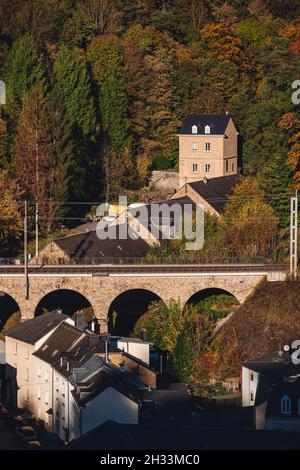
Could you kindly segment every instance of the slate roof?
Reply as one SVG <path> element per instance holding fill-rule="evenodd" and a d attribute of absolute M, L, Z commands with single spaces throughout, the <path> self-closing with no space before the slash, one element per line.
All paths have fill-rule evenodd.
<path fill-rule="evenodd" d="M 97 231 L 86 232 L 65 237 L 53 240 L 66 254 L 73 258 L 78 258 L 82 259 L 87 258 L 93 258 L 99 260 L 107 258 L 116 258 L 125 257 L 129 258 L 134 257 L 144 257 L 149 249 L 149 245 L 142 239 L 129 227 L 128 232 L 128 236 L 126 240 L 119 238 L 119 231 L 124 227 L 116 227 L 116 239 L 112 239 L 108 238 L 101 240 L 97 235 Z M 110 226 L 108 230 L 112 231 L 112 238 L 114 237 L 114 227 Z"/>
<path fill-rule="evenodd" d="M 110 363 L 107 363 L 98 356 L 94 356 L 87 361 L 81 371 L 73 369 L 73 375 L 71 381 L 75 387 L 72 394 L 79 406 L 83 406 L 88 402 L 108 388 L 111 387 L 118 391 L 132 400 L 140 404 L 140 400 L 137 391 L 149 388 L 136 377 L 125 372 Z"/>
<path fill-rule="evenodd" d="M 42 338 L 48 333 L 52 330 L 57 327 L 68 318 L 68 316 L 56 311 L 53 311 L 23 322 L 15 326 L 6 332 L 5 336 L 33 345 Z"/>
<path fill-rule="evenodd" d="M 100 355 L 105 355 L 105 342 L 102 336 L 93 336 L 67 323 L 62 323 L 34 354 L 37 357 L 51 365 L 57 372 L 63 376 L 74 385 L 73 396 L 79 406 L 83 406 L 108 387 L 113 387 L 121 393 L 138 403 L 141 402 L 135 390 L 143 390 L 149 388 L 136 377 L 122 371 L 117 367 L 104 361 Z M 117 347 L 116 342 L 112 340 L 109 344 L 109 352 L 124 354 Z"/>
<path fill-rule="evenodd" d="M 240 180 L 240 175 L 230 175 L 226 176 L 208 179 L 206 183 L 202 181 L 204 180 L 186 183 L 215 209 L 218 214 L 223 212 L 228 199 L 232 193 L 234 188 Z M 176 200 L 174 196 L 174 200 Z"/>
<path fill-rule="evenodd" d="M 274 353 L 253 359 L 247 360 L 241 364 L 251 370 L 258 372 L 266 372 L 274 374 L 281 376 L 287 376 L 294 375 L 297 369 L 291 362 L 289 358 L 289 353 L 284 353 L 274 352 Z M 300 373 L 300 369 L 298 368 L 298 369 Z"/>
<path fill-rule="evenodd" d="M 155 235 L 158 240 L 163 239 L 162 226 L 167 226 L 171 227 L 175 225 L 176 209 L 177 211 L 176 205 L 180 206 L 181 213 L 183 214 L 183 209 L 190 212 L 196 210 L 196 205 L 194 201 L 187 196 L 174 199 L 170 199 L 141 205 L 140 207 L 133 207 L 129 208 L 129 212 L 133 217 L 137 218 L 142 225 Z M 170 210 L 169 214 L 167 214 L 167 217 L 164 217 L 164 210 L 162 205 L 168 206 Z M 144 218 L 143 209 L 147 211 L 146 221 Z M 175 211 L 172 210 L 172 206 L 175 206 Z M 153 230 L 154 226 L 157 230 Z"/>
<path fill-rule="evenodd" d="M 101 354 L 105 354 L 105 343 L 101 336 L 91 336 L 86 332 L 77 328 L 74 326 L 67 323 L 62 323 L 34 354 L 36 356 L 50 364 L 61 374 L 67 378 L 71 378 L 73 368 L 81 367 L 96 353 Z M 64 362 L 62 366 L 60 358 L 63 357 L 68 358 L 70 366 L 68 371 Z M 118 352 L 119 350 L 113 342 L 109 347 L 109 352 Z"/>
<path fill-rule="evenodd" d="M 231 115 L 204 115 L 189 115 L 184 118 L 179 134 L 182 135 L 197 135 L 192 133 L 192 127 L 196 124 L 198 129 L 197 132 L 198 135 L 205 135 L 205 126 L 208 125 L 211 127 L 211 131 L 209 135 L 224 135 L 228 124 L 231 118 Z"/>

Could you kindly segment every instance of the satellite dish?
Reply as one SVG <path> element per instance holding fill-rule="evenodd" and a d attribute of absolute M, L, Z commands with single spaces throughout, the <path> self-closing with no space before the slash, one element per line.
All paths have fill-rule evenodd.
<path fill-rule="evenodd" d="M 288 345 L 284 345 L 283 349 L 284 349 L 285 352 L 288 352 L 290 350 L 290 346 Z"/>

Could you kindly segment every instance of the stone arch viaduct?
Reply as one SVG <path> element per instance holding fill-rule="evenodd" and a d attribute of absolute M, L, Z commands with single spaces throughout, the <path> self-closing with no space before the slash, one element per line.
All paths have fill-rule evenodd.
<path fill-rule="evenodd" d="M 241 303 L 251 294 L 259 282 L 266 278 L 270 281 L 281 281 L 285 279 L 286 275 L 285 269 L 277 267 L 266 267 L 262 265 L 222 266 L 203 265 L 199 266 L 168 266 L 164 265 L 158 266 L 146 265 L 142 266 L 131 266 L 95 267 L 77 266 L 67 267 L 63 266 L 33 267 L 29 269 L 28 282 L 28 290 L 25 289 L 26 281 L 22 267 L 1 267 L 0 272 L 0 291 L 10 295 L 17 303 L 21 312 L 22 320 L 33 318 L 37 306 L 43 297 L 54 291 L 62 289 L 70 289 L 83 295 L 90 303 L 101 325 L 101 331 L 106 331 L 110 305 L 118 295 L 132 289 L 144 289 L 152 292 L 165 301 L 172 299 L 178 300 L 182 306 L 196 293 L 207 288 L 218 288 L 229 292 Z"/>

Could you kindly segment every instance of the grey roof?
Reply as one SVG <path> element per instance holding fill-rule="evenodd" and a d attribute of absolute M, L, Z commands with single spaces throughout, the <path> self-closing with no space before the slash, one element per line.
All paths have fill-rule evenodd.
<path fill-rule="evenodd" d="M 79 329 L 74 326 L 64 322 L 53 333 L 34 354 L 36 356 L 48 363 L 60 374 L 62 375 L 74 385 L 73 396 L 79 406 L 83 406 L 108 387 L 112 387 L 131 399 L 139 403 L 139 398 L 135 390 L 143 390 L 149 388 L 136 377 L 121 371 L 118 367 L 104 361 L 105 347 L 105 342 L 102 336 L 94 336 L 85 331 Z M 117 348 L 116 343 L 112 340 L 109 344 L 109 352 L 117 353 L 125 355 Z M 134 360 L 136 359 L 130 356 Z"/>
<path fill-rule="evenodd" d="M 15 326 L 6 332 L 4 336 L 7 336 L 29 344 L 33 345 L 42 338 L 48 333 L 52 330 L 57 327 L 68 318 L 68 316 L 56 311 L 53 311 L 23 322 Z"/>
<path fill-rule="evenodd" d="M 90 335 L 85 331 L 81 330 L 70 324 L 63 322 L 34 354 L 41 359 L 50 364 L 61 374 L 68 378 L 72 377 L 72 372 L 73 368 L 82 367 L 95 353 L 104 354 L 105 352 L 105 343 L 101 336 L 94 336 Z M 60 359 L 62 356 L 67 357 L 70 364 L 69 370 L 68 371 L 64 362 L 62 366 Z M 113 343 L 109 345 L 109 352 L 117 352 L 119 351 L 114 343 Z"/>
<path fill-rule="evenodd" d="M 192 128 L 195 124 L 197 127 L 197 135 L 205 135 L 205 126 L 208 125 L 211 127 L 210 135 L 224 135 L 228 124 L 231 118 L 231 115 L 214 115 L 204 114 L 202 115 L 189 115 L 185 117 L 182 123 L 180 134 L 183 135 L 192 135 Z"/>
<path fill-rule="evenodd" d="M 297 368 L 291 362 L 288 353 L 274 352 L 274 353 L 245 361 L 241 364 L 251 370 L 258 372 L 267 372 L 275 374 L 280 376 L 289 376 L 295 374 Z M 298 368 L 298 369 L 300 373 L 300 369 Z"/>
<path fill-rule="evenodd" d="M 106 258 L 122 258 L 141 257 L 145 256 L 150 246 L 143 240 L 129 227 L 127 232 L 126 226 L 124 232 L 128 234 L 127 239 L 119 239 L 119 233 L 124 227 L 123 225 L 115 227 L 111 226 L 106 229 L 111 233 L 110 238 L 102 239 L 98 238 L 97 231 L 91 231 L 73 235 L 53 240 L 66 254 L 73 258 L 77 258 L 82 259 L 87 258 L 93 258 L 104 262 Z M 116 235 L 115 237 L 114 230 L 116 230 Z"/>
<path fill-rule="evenodd" d="M 106 362 L 98 356 L 91 358 L 84 366 L 81 374 L 77 369 L 73 370 L 72 382 L 75 387 L 72 394 L 79 406 L 83 406 L 109 387 L 113 388 L 137 403 L 140 404 L 140 400 L 137 392 L 148 389 L 148 387 L 135 376 L 125 372 L 118 367 Z"/>
<path fill-rule="evenodd" d="M 204 180 L 192 182 L 187 183 L 191 188 L 201 196 L 204 200 L 208 202 L 211 207 L 219 214 L 223 212 L 226 204 L 235 187 L 238 183 L 240 179 L 240 175 L 229 175 L 231 176 L 226 176 L 208 179 L 207 178 L 207 182 L 202 181 Z"/>

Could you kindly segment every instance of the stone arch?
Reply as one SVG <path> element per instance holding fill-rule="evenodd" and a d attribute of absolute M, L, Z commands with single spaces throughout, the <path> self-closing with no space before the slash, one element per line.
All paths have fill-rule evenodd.
<path fill-rule="evenodd" d="M 202 300 L 213 295 L 219 295 L 224 294 L 234 298 L 235 299 L 240 303 L 239 299 L 238 298 L 236 294 L 226 289 L 212 287 L 208 287 L 206 288 L 200 289 L 197 291 L 192 295 L 187 300 L 184 305 L 191 304 L 193 305 Z"/>
<path fill-rule="evenodd" d="M 0 334 L 4 328 L 6 329 L 10 327 L 14 326 L 14 324 L 21 320 L 21 310 L 19 304 L 13 295 L 5 291 L 0 291 Z M 10 319 L 13 321 L 10 326 L 8 323 Z"/>
<path fill-rule="evenodd" d="M 59 309 L 65 314 L 72 316 L 76 311 L 89 309 L 88 311 L 94 314 L 94 310 L 93 305 L 85 293 L 84 294 L 77 290 L 64 287 L 60 287 L 62 288 L 53 289 L 46 293 L 43 292 L 43 296 L 39 300 L 34 310 L 34 316 L 38 316 L 42 314 L 44 309 L 49 311 Z"/>
<path fill-rule="evenodd" d="M 108 331 L 113 334 L 127 336 L 131 333 L 137 320 L 147 311 L 151 303 L 155 301 L 163 301 L 162 297 L 151 289 L 137 287 L 124 290 L 117 295 L 112 301 L 108 310 Z M 112 316 L 115 311 L 117 313 L 117 317 Z"/>

